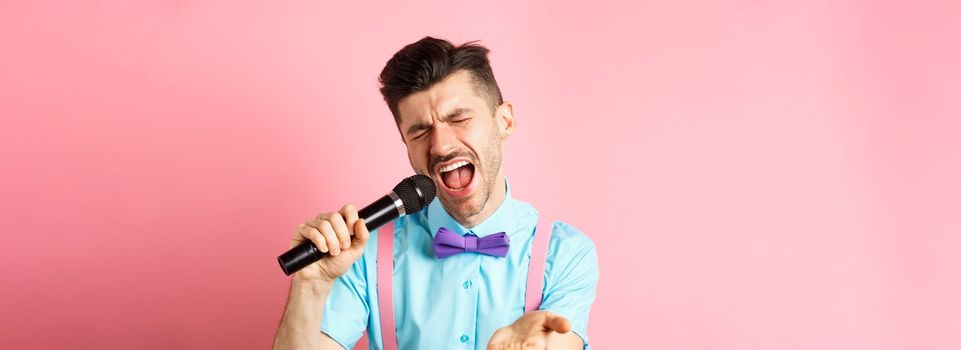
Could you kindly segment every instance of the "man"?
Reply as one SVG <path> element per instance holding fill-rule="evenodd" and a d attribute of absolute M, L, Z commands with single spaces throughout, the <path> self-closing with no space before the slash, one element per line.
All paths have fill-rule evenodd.
<path fill-rule="evenodd" d="M 273 347 L 287 349 L 351 349 L 366 329 L 372 348 L 383 348 L 377 292 L 376 240 L 369 239 L 378 234 L 394 234 L 393 306 L 397 342 L 400 349 L 588 349 L 587 322 L 598 279 L 596 250 L 591 240 L 570 225 L 553 222 L 544 273 L 543 296 L 539 311 L 524 312 L 525 286 L 538 212 L 530 205 L 513 199 L 501 166 L 503 143 L 516 129 L 511 103 L 503 101 L 487 58 L 488 49 L 470 42 L 457 47 L 444 40 L 427 37 L 398 51 L 380 74 L 381 90 L 408 151 L 411 166 L 417 173 L 430 176 L 437 186 L 438 197 L 423 211 L 394 220 L 394 232 L 368 232 L 353 205 L 347 205 L 337 212 L 324 213 L 298 227 L 291 243 L 291 248 L 308 239 L 329 256 L 297 272 L 292 280 L 288 303 Z M 446 257 L 435 256 L 431 242 L 441 230 L 480 237 L 502 232 L 509 236 L 510 245 L 503 257 L 467 252 Z"/>

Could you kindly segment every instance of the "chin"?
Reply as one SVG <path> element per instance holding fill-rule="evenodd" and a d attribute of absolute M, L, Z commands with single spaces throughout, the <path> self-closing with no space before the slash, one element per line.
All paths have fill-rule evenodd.
<path fill-rule="evenodd" d="M 441 198 L 441 201 L 443 205 L 452 216 L 459 218 L 467 218 L 476 215 L 482 211 L 482 205 L 474 198 L 449 199 Z"/>

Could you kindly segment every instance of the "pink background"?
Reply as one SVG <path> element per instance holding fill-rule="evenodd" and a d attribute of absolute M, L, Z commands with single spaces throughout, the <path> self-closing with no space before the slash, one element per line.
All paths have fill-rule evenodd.
<path fill-rule="evenodd" d="M 581 228 L 597 242 L 602 276 L 589 330 L 597 349 L 957 349 L 961 347 L 961 11 L 957 2 L 879 1 L 657 1 L 579 4 L 508 2 L 362 4 L 303 1 L 116 1 L 0 1 L 0 348 L 255 349 L 269 347 L 289 287 L 274 258 L 287 248 L 294 226 L 318 212 L 375 199 L 411 171 L 389 113 L 377 91 L 376 76 L 393 51 L 428 34 L 461 42 L 478 38 L 491 48 L 495 71 L 506 98 L 514 102 L 519 128 L 507 147 L 506 170 L 516 196 Z"/>

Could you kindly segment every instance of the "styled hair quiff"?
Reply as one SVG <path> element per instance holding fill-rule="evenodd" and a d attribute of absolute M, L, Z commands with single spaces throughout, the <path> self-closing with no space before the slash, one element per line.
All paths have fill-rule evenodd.
<path fill-rule="evenodd" d="M 470 73 L 473 87 L 481 95 L 487 98 L 492 110 L 504 102 L 501 93 L 493 74 L 488 57 L 489 49 L 472 41 L 456 46 L 448 41 L 428 36 L 399 50 L 386 64 L 379 77 L 380 91 L 394 117 L 396 123 L 400 123 L 400 116 L 397 107 L 400 100 L 414 93 L 426 90 L 455 72 L 465 70 Z"/>

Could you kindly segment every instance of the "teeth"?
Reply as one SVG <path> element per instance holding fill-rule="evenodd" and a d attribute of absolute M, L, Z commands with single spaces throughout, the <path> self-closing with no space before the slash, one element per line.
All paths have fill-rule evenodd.
<path fill-rule="evenodd" d="M 460 161 L 455 163 L 454 163 L 444 167 L 440 169 L 440 172 L 448 172 L 454 170 L 465 165 L 470 164 L 466 161 Z"/>

